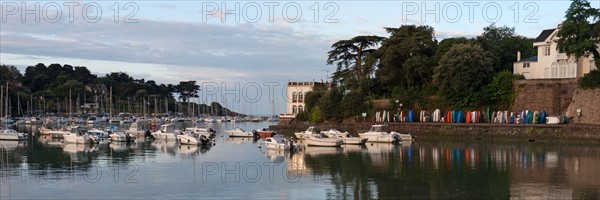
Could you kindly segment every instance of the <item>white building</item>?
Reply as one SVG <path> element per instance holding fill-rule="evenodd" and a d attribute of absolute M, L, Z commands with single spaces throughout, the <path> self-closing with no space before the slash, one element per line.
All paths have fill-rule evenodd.
<path fill-rule="evenodd" d="M 557 47 L 557 34 L 560 29 L 556 29 L 551 29 L 543 30 L 538 37 L 534 40 L 533 47 L 537 49 L 537 55 L 526 59 L 521 59 L 520 52 L 517 52 L 517 61 L 513 65 L 513 70 L 514 74 L 520 74 L 524 75 L 526 79 L 550 79 L 573 78 L 581 77 L 592 70 L 596 69 L 592 55 L 582 57 L 576 60 L 572 57 L 568 57 L 565 53 L 558 52 Z"/>
<path fill-rule="evenodd" d="M 328 85 L 328 83 L 316 82 L 288 82 L 287 89 L 287 102 L 286 113 L 280 115 L 280 118 L 295 118 L 296 114 L 305 110 L 305 97 L 307 92 L 313 91 L 313 87 L 316 85 Z"/>

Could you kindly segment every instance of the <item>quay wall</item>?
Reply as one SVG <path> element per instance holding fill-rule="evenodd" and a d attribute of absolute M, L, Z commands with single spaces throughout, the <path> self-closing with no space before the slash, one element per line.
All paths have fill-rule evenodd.
<path fill-rule="evenodd" d="M 514 124 L 460 124 L 438 123 L 388 123 L 389 129 L 401 133 L 410 133 L 416 136 L 417 140 L 422 139 L 466 139 L 489 140 L 514 140 L 525 141 L 548 142 L 561 142 L 565 141 L 600 144 L 600 126 L 576 124 L 562 125 L 536 125 Z M 347 131 L 356 137 L 359 131 L 365 131 L 369 129 L 373 123 L 324 123 L 316 125 L 319 130 L 326 130 L 333 128 L 343 131 Z M 306 130 L 310 126 L 315 126 L 314 124 L 302 123 L 290 123 L 270 126 L 269 128 L 287 136 L 293 137 L 295 132 Z"/>

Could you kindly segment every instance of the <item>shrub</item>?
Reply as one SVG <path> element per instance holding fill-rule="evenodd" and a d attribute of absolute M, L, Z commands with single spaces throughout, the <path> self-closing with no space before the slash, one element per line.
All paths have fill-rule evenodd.
<path fill-rule="evenodd" d="M 580 79 L 578 83 L 581 88 L 600 88 L 600 70 L 596 69 L 597 70 L 593 70 L 589 73 L 585 75 Z"/>

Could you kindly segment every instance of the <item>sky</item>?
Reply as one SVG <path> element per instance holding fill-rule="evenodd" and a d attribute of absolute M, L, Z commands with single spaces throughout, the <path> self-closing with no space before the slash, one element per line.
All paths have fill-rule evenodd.
<path fill-rule="evenodd" d="M 562 20 L 571 1 L 557 0 L 533 1 L 314 1 L 307 0 L 297 1 L 155 1 L 10 1 L 0 0 L 0 64 L 15 65 L 24 73 L 25 67 L 41 63 L 49 64 L 55 63 L 86 67 L 99 77 L 111 72 L 126 72 L 137 79 L 155 80 L 160 83 L 176 84 L 180 81 L 195 80 L 201 87 L 200 98 L 194 100 L 201 103 L 217 101 L 240 112 L 251 114 L 264 114 L 285 113 L 286 98 L 284 91 L 288 81 L 325 81 L 336 67 L 326 65 L 327 53 L 335 41 L 351 38 L 358 35 L 371 35 L 388 36 L 384 28 L 411 24 L 433 26 L 437 40 L 452 37 L 473 37 L 480 34 L 484 28 L 492 23 L 501 26 L 515 27 L 517 34 L 534 38 L 544 29 L 555 28 Z M 593 7 L 600 8 L 600 1 L 590 1 Z"/>

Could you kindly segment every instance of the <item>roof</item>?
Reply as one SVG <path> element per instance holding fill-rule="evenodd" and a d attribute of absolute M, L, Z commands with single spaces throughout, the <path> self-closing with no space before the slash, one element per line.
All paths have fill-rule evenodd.
<path fill-rule="evenodd" d="M 549 29 L 543 30 L 540 34 L 534 41 L 534 43 L 539 42 L 543 42 L 557 29 L 553 28 L 555 29 Z"/>
<path fill-rule="evenodd" d="M 534 56 L 524 59 L 523 59 L 518 62 L 537 62 L 538 60 L 538 56 Z"/>

